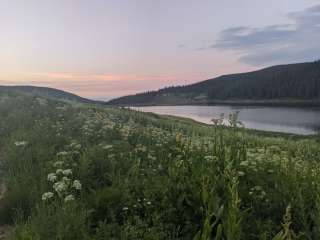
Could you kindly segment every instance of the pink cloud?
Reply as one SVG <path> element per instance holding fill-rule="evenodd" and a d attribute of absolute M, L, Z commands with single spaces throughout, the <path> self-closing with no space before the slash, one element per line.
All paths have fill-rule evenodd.
<path fill-rule="evenodd" d="M 38 73 L 33 73 L 32 72 L 31 77 L 42 78 L 56 80 L 87 80 L 85 81 L 91 80 L 112 81 L 130 80 L 131 81 L 143 81 L 147 80 L 156 81 L 169 81 L 167 80 L 175 81 L 181 78 L 173 75 L 147 75 L 143 74 L 139 75 L 133 74 L 129 74 L 125 75 L 121 74 L 118 75 L 114 74 L 115 75 L 109 74 L 83 74 L 71 73 L 49 72 L 40 72 Z"/>

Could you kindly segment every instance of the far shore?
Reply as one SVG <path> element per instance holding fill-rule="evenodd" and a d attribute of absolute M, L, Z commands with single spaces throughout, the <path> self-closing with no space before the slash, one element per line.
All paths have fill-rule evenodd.
<path fill-rule="evenodd" d="M 290 100 L 286 101 L 282 100 L 225 100 L 227 101 L 221 100 L 214 100 L 216 101 L 198 102 L 193 101 L 189 102 L 182 102 L 172 103 L 174 102 L 158 103 L 153 102 L 145 103 L 120 104 L 116 105 L 119 106 L 133 106 L 137 107 L 156 106 L 193 106 L 197 105 L 210 106 L 220 105 L 233 106 L 258 106 L 281 107 L 305 107 L 307 108 L 312 107 L 316 107 L 316 108 L 320 107 L 320 99 L 319 101 L 307 100 Z"/>

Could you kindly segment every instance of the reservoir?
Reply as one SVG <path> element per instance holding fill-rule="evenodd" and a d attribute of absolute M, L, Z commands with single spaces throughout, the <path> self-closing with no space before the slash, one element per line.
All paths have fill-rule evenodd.
<path fill-rule="evenodd" d="M 211 124 L 211 120 L 219 118 L 221 114 L 224 114 L 226 119 L 223 123 L 227 124 L 228 114 L 238 112 L 238 118 L 243 123 L 246 128 L 269 131 L 290 133 L 306 135 L 311 134 L 315 134 L 320 128 L 320 108 L 305 108 L 283 107 L 249 106 L 147 106 L 145 107 L 131 107 L 131 109 L 146 112 L 151 112 L 163 115 L 170 115 L 189 118 L 199 122 Z"/>

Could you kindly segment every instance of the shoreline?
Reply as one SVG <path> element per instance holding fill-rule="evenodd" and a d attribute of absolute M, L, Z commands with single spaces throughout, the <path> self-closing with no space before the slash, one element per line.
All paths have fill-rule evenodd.
<path fill-rule="evenodd" d="M 314 138 L 318 136 L 316 132 L 312 134 L 302 134 L 286 132 L 276 131 L 265 130 L 259 129 L 249 128 L 243 127 L 245 128 L 241 128 L 248 133 L 257 134 L 257 135 L 266 136 L 278 136 L 292 138 Z M 127 110 L 132 111 L 133 111 L 145 114 L 149 114 L 154 116 L 172 120 L 181 121 L 190 124 L 197 124 L 206 127 L 213 127 L 213 125 L 205 122 L 198 121 L 192 118 L 174 115 L 166 114 L 161 114 L 153 112 L 142 111 L 135 109 L 130 108 L 133 107 L 139 107 L 137 106 L 133 106 L 129 107 L 126 107 Z M 224 125 L 223 128 L 228 128 L 228 126 Z M 169 105 L 167 106 L 171 106 L 173 105 Z M 138 106 L 141 107 L 143 106 Z"/>
<path fill-rule="evenodd" d="M 232 101 L 221 101 L 199 102 L 195 102 L 173 103 L 143 103 L 139 104 L 135 103 L 129 104 L 119 104 L 111 105 L 109 106 L 128 107 L 137 107 L 160 106 L 254 106 L 277 107 L 291 107 L 296 108 L 294 107 L 301 108 L 320 108 L 320 101 L 238 101 L 234 100 Z"/>
<path fill-rule="evenodd" d="M 291 133 L 283 132 L 271 131 L 255 129 L 247 128 L 240 128 L 238 129 L 243 130 L 247 133 L 250 134 L 254 134 L 258 136 L 271 137 L 281 137 L 295 139 L 312 139 L 317 138 L 317 134 L 308 134 L 304 135 L 304 134 Z M 213 125 L 202 122 L 197 121 L 191 118 L 177 116 L 165 114 L 163 115 L 150 112 L 143 112 L 145 113 L 154 114 L 158 116 L 173 120 L 185 122 L 191 124 L 198 124 L 205 127 L 213 127 Z M 225 126 L 221 126 L 225 129 L 227 129 L 230 127 L 223 125 Z"/>

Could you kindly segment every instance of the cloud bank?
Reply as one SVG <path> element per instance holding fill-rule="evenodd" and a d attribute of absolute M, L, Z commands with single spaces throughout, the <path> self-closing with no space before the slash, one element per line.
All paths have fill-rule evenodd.
<path fill-rule="evenodd" d="M 291 23 L 287 24 L 273 25 L 260 28 L 245 27 L 243 26 L 226 29 L 221 32 L 218 40 L 212 45 L 206 48 L 207 49 L 211 48 L 223 50 L 230 50 L 238 53 L 240 57 L 239 60 L 244 63 L 255 66 L 294 62 L 310 61 L 320 59 L 320 5 L 315 6 L 298 12 L 289 13 L 287 16 Z"/>

